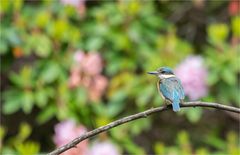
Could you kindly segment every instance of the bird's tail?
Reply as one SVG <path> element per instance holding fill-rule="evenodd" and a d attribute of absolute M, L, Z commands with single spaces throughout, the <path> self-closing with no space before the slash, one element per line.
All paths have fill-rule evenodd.
<path fill-rule="evenodd" d="M 175 112 L 180 111 L 180 108 L 179 101 L 175 101 L 172 103 L 173 111 Z"/>
<path fill-rule="evenodd" d="M 172 103 L 173 111 L 175 112 L 180 111 L 180 107 L 179 102 L 180 102 L 177 98 L 176 100 L 177 96 L 175 96 L 176 95 L 178 94 L 174 93 L 174 94 L 173 98 L 174 96 L 174 101 Z"/>

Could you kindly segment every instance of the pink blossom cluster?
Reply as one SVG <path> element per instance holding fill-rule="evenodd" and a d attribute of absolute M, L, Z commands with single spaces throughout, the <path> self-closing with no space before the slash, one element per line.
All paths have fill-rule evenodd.
<path fill-rule="evenodd" d="M 108 140 L 102 141 L 98 141 L 94 142 L 92 146 L 90 147 L 88 142 L 89 141 L 85 140 L 78 144 L 77 144 L 76 148 L 72 148 L 68 150 L 61 154 L 62 155 L 120 155 L 120 153 L 118 149 L 113 143 Z M 56 147 L 59 147 L 68 143 L 75 138 L 87 132 L 86 128 L 82 125 L 77 125 L 74 121 L 70 120 L 66 120 L 55 125 L 55 134 L 53 138 Z"/>
<path fill-rule="evenodd" d="M 59 147 L 69 142 L 75 138 L 87 132 L 86 128 L 85 127 L 81 125 L 77 126 L 75 122 L 71 120 L 69 120 L 61 122 L 55 126 L 55 134 L 53 138 L 54 142 L 57 147 Z M 64 155 L 86 155 L 88 151 L 88 142 L 89 141 L 85 140 L 84 141 L 78 144 L 76 148 L 71 149 L 61 154 Z"/>
<path fill-rule="evenodd" d="M 208 73 L 206 68 L 204 65 L 203 58 L 199 56 L 189 56 L 189 57 L 179 64 L 175 70 L 175 73 L 178 78 L 180 78 L 181 81 L 184 89 L 185 95 L 189 97 L 190 100 L 196 100 L 207 95 L 208 93 L 208 87 L 206 82 L 208 75 Z"/>
<path fill-rule="evenodd" d="M 71 72 L 69 82 L 69 86 L 72 88 L 79 87 L 77 86 L 82 86 L 86 88 L 88 92 L 89 98 L 93 101 L 98 101 L 104 93 L 104 91 L 106 88 L 108 84 L 108 80 L 105 76 L 101 75 L 101 73 L 103 69 L 103 62 L 101 57 L 98 53 L 94 52 L 87 53 L 87 54 L 82 51 L 76 51 L 74 55 L 74 60 L 75 62 L 71 70 Z"/>
<path fill-rule="evenodd" d="M 89 150 L 88 155 L 120 155 L 119 151 L 115 145 L 109 141 L 105 141 L 101 142 L 95 142 Z"/>

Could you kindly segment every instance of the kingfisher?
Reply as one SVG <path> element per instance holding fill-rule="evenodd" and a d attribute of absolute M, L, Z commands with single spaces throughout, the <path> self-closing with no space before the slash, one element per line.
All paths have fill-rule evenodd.
<path fill-rule="evenodd" d="M 171 102 L 174 113 L 175 112 L 180 111 L 180 103 L 183 103 L 184 97 L 185 99 L 184 91 L 180 79 L 177 78 L 171 68 L 167 67 L 162 67 L 158 69 L 155 71 L 148 72 L 148 74 L 156 75 L 159 79 L 157 83 L 157 87 L 159 92 L 161 96 L 164 100 L 166 104 Z"/>

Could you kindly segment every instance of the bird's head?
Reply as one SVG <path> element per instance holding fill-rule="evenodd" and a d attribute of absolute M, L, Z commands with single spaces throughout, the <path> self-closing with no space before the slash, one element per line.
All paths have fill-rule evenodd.
<path fill-rule="evenodd" d="M 175 77 L 175 75 L 172 70 L 173 69 L 171 69 L 168 67 L 162 67 L 160 68 L 155 71 L 148 72 L 148 74 L 150 74 L 158 76 L 161 80 L 164 79 L 172 77 Z"/>

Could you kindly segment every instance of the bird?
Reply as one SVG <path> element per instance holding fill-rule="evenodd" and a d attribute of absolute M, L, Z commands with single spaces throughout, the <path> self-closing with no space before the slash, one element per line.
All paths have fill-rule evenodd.
<path fill-rule="evenodd" d="M 172 106 L 174 112 L 180 111 L 180 103 L 183 103 L 185 96 L 183 87 L 179 78 L 178 79 L 170 67 L 162 67 L 160 68 L 159 68 L 155 71 L 151 71 L 147 73 L 149 74 L 156 75 L 159 79 L 157 83 L 157 87 L 160 94 L 166 104 L 170 103 Z"/>

